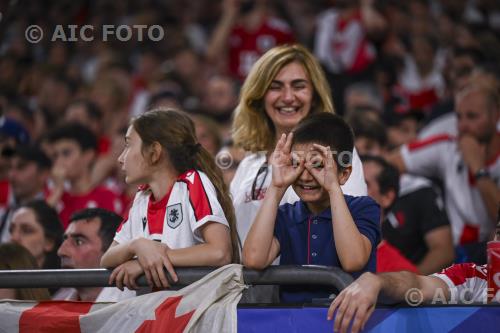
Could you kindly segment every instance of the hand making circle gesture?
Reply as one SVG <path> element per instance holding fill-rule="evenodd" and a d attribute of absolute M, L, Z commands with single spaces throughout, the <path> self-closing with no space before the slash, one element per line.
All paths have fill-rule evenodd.
<path fill-rule="evenodd" d="M 292 163 L 292 156 L 291 149 L 293 136 L 293 132 L 287 135 L 283 134 L 278 141 L 274 151 L 271 156 L 270 163 L 272 167 L 272 184 L 278 188 L 287 188 L 297 179 L 304 169 L 304 159 L 297 155 L 295 158 L 294 163 Z"/>
<path fill-rule="evenodd" d="M 338 169 L 333 157 L 330 147 L 326 147 L 315 143 L 313 143 L 311 150 L 307 155 L 305 167 L 318 183 L 322 187 L 329 192 L 336 187 L 339 187 L 338 173 Z"/>

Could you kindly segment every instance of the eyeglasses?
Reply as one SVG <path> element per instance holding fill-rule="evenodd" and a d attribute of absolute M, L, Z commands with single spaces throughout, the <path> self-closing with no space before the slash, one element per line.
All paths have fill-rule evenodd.
<path fill-rule="evenodd" d="M 261 199 L 259 197 L 265 182 L 266 178 L 268 174 L 269 170 L 267 162 L 264 162 L 258 171 L 253 182 L 251 192 L 251 196 L 252 200 L 257 200 Z M 260 184 L 257 188 L 257 185 L 259 177 L 263 178 L 260 180 Z M 262 177 L 261 176 L 263 173 Z"/>

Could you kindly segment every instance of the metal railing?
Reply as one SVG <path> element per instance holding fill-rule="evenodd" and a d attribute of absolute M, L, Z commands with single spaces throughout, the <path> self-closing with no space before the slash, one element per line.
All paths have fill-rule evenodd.
<path fill-rule="evenodd" d="M 32 288 L 41 287 L 48 288 L 71 287 L 104 287 L 109 286 L 108 281 L 111 271 L 106 269 L 63 269 L 59 270 L 0 270 L 0 288 Z M 336 267 L 314 266 L 272 266 L 260 271 L 243 268 L 243 275 L 245 283 L 251 285 L 293 285 L 306 284 L 332 287 L 339 291 L 343 289 L 353 281 L 353 277 Z M 194 268 L 175 268 L 179 280 L 176 284 L 169 280 L 175 286 L 186 286 L 202 278 L 207 274 L 211 272 L 216 268 L 196 267 Z M 148 286 L 144 275 L 137 278 L 137 284 L 142 287 Z"/>

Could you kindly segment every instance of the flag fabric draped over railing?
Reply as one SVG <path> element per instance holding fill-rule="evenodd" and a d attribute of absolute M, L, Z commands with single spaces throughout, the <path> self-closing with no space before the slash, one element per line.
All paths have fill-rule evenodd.
<path fill-rule="evenodd" d="M 102 303 L 59 301 L 38 302 L 6 300 L 0 301 L 0 332 L 71 332 L 100 332 L 104 333 L 119 332 L 237 332 L 237 305 L 245 288 L 241 265 L 233 264 L 222 267 L 194 283 L 178 291 L 161 291 L 136 297 L 116 303 Z"/>

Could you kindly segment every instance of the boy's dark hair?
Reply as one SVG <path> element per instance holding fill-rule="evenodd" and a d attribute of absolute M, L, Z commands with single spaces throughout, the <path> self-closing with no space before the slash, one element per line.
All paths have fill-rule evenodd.
<path fill-rule="evenodd" d="M 325 146 L 329 146 L 332 151 L 336 152 L 335 160 L 339 170 L 343 170 L 347 165 L 351 165 L 352 161 L 352 156 L 354 145 L 354 136 L 351 128 L 342 117 L 331 113 L 323 112 L 318 112 L 310 115 L 301 120 L 293 131 L 293 144 L 300 144 L 315 143 Z M 343 161 L 338 160 L 339 158 Z"/>
<path fill-rule="evenodd" d="M 116 231 L 123 219 L 122 217 L 111 211 L 101 208 L 85 208 L 87 209 L 80 210 L 72 214 L 70 218 L 70 223 L 75 221 L 82 220 L 88 221 L 95 218 L 99 218 L 101 223 L 100 224 L 99 233 L 102 243 L 102 250 L 105 251 L 108 249 L 112 242 L 115 235 Z"/>
<path fill-rule="evenodd" d="M 80 124 L 75 123 L 71 123 L 59 127 L 55 129 L 49 134 L 47 138 L 49 143 L 54 143 L 61 140 L 71 140 L 76 142 L 82 151 L 92 150 L 96 151 L 98 147 L 97 141 L 96 137 L 91 130 L 84 126 Z"/>
<path fill-rule="evenodd" d="M 353 113 L 347 120 L 351 127 L 353 131 L 356 138 L 362 137 L 376 141 L 381 147 L 385 147 L 387 143 L 387 135 L 385 125 L 380 121 L 366 116 L 366 114 L 358 112 L 359 113 Z"/>
<path fill-rule="evenodd" d="M 386 194 L 389 190 L 394 190 L 397 198 L 399 191 L 399 181 L 400 175 L 398 170 L 384 159 L 378 156 L 362 155 L 360 158 L 363 163 L 372 162 L 376 164 L 381 168 L 381 172 L 376 178 L 379 188 L 381 194 Z"/>

